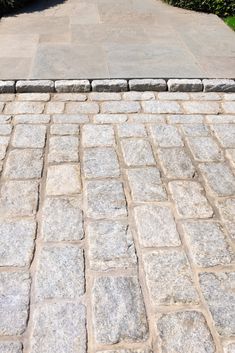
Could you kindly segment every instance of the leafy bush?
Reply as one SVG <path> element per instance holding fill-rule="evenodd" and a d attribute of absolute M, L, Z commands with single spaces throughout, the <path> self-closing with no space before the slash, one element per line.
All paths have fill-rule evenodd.
<path fill-rule="evenodd" d="M 235 0 L 165 0 L 165 1 L 174 6 L 175 6 L 191 10 L 200 11 L 204 12 L 217 14 L 218 16 L 223 17 L 231 16 L 235 15 Z"/>
<path fill-rule="evenodd" d="M 4 15 L 5 14 L 14 9 L 17 9 L 25 5 L 29 0 L 0 0 L 0 16 Z"/>

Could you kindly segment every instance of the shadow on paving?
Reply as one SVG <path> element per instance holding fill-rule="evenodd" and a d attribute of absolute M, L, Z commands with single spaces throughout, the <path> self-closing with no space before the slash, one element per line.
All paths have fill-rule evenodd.
<path fill-rule="evenodd" d="M 0 8 L 0 18 L 4 16 L 5 17 L 11 17 L 15 15 L 18 15 L 22 13 L 28 13 L 39 12 L 48 9 L 66 2 L 66 0 L 33 0 L 30 2 L 29 0 L 29 3 L 24 6 L 21 7 L 6 14 L 2 14 Z"/>

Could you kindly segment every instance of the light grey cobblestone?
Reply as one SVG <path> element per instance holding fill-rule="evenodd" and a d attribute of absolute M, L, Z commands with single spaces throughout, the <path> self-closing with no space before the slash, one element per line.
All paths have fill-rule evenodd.
<path fill-rule="evenodd" d="M 46 104 L 45 110 L 46 114 L 56 114 L 63 113 L 64 111 L 65 104 L 64 102 L 60 102 L 56 101 L 55 102 L 51 101 Z"/>
<path fill-rule="evenodd" d="M 99 124 L 110 124 L 123 123 L 127 121 L 128 119 L 128 115 L 124 114 L 99 114 L 94 116 L 94 122 Z"/>
<path fill-rule="evenodd" d="M 20 148 L 43 148 L 45 144 L 46 130 L 46 126 L 42 125 L 28 125 L 24 124 L 26 125 L 17 125 L 15 129 L 12 141 L 12 145 L 15 147 Z"/>
<path fill-rule="evenodd" d="M 145 101 L 147 102 L 142 102 L 142 105 L 144 113 L 157 114 L 178 114 L 182 113 L 182 110 L 179 104 L 179 103 L 171 101 L 170 102 L 164 101 Z"/>
<path fill-rule="evenodd" d="M 49 92 L 53 92 L 54 90 L 54 82 L 50 80 L 34 80 L 36 81 L 30 80 L 23 80 L 21 81 L 17 81 L 16 84 L 16 92 L 21 93 L 25 93 L 23 92 L 30 93 L 35 93 L 40 92 L 40 93 L 44 92 L 48 93 Z"/>
<path fill-rule="evenodd" d="M 78 92 L 80 93 L 85 92 L 89 92 L 91 88 L 90 83 L 88 80 L 57 80 L 59 81 L 55 81 L 55 88 L 56 92 L 65 93 L 69 92 L 70 93 L 74 93 Z"/>
<path fill-rule="evenodd" d="M 5 109 L 5 113 L 8 114 L 39 114 L 43 112 L 45 103 L 39 102 L 24 102 L 18 101 L 20 102 L 10 102 L 6 103 Z"/>
<path fill-rule="evenodd" d="M 99 106 L 97 103 L 93 102 L 68 102 L 66 105 L 66 113 L 71 114 L 98 114 L 99 112 Z"/>
<path fill-rule="evenodd" d="M 107 177 L 117 177 L 120 175 L 120 171 L 117 156 L 115 151 L 113 147 L 100 147 L 96 148 L 84 149 L 84 157 L 83 161 L 84 167 L 84 174 L 86 178 Z"/>
<path fill-rule="evenodd" d="M 147 91 L 142 92 L 134 91 L 131 91 L 123 93 L 123 99 L 129 101 L 138 101 L 151 100 L 155 100 L 155 96 L 154 92 L 145 92 Z"/>
<path fill-rule="evenodd" d="M 2 341 L 4 342 L 0 342 L 0 352 L 3 353 L 22 353 L 22 344 L 21 342 L 13 341 Z"/>
<path fill-rule="evenodd" d="M 158 155 L 164 172 L 167 178 L 193 178 L 196 172 L 194 167 L 190 158 L 186 153 L 184 149 L 180 148 L 170 148 L 166 149 L 158 149 Z"/>
<path fill-rule="evenodd" d="M 78 162 L 79 158 L 78 153 L 79 142 L 78 137 L 74 136 L 52 136 L 54 137 L 50 137 L 49 143 L 49 147 L 48 162 L 51 163 L 72 162 Z"/>
<path fill-rule="evenodd" d="M 106 146 L 112 145 L 115 143 L 113 127 L 106 125 L 93 125 L 89 124 L 91 125 L 85 125 L 82 130 L 82 140 L 84 147 L 92 147 L 103 146 L 108 145 Z"/>
<path fill-rule="evenodd" d="M 91 86 L 92 84 L 92 90 L 98 92 L 120 92 L 127 91 L 128 89 L 128 84 L 126 80 L 93 80 Z"/>
<path fill-rule="evenodd" d="M 95 101 L 118 101 L 122 98 L 120 93 L 112 92 L 114 93 L 108 92 L 109 93 L 103 92 L 91 92 L 89 96 L 90 100 Z"/>
<path fill-rule="evenodd" d="M 0 135 L 10 135 L 12 130 L 12 126 L 9 124 L 3 124 L 1 125 L 0 126 Z"/>
<path fill-rule="evenodd" d="M 58 135 L 62 136 L 69 135 L 75 135 L 79 134 L 79 125 L 71 124 L 53 124 L 52 126 L 51 124 L 50 133 L 53 135 Z"/>
<path fill-rule="evenodd" d="M 62 165 L 50 166 L 48 169 L 46 188 L 46 193 L 49 195 L 62 195 L 80 193 L 81 191 L 80 170 L 79 165 L 60 164 Z"/>
<path fill-rule="evenodd" d="M 230 343 L 224 344 L 224 351 L 222 352 L 227 353 L 234 353 L 235 351 L 235 342 Z"/>
<path fill-rule="evenodd" d="M 129 101 L 130 102 L 124 101 L 120 101 L 115 102 L 105 102 L 101 104 L 101 112 L 107 114 L 123 114 L 136 113 L 140 112 L 141 108 L 140 104 L 139 102 Z"/>
<path fill-rule="evenodd" d="M 134 139 L 128 138 L 130 139 L 124 139 L 121 141 L 121 145 L 125 162 L 128 166 L 154 165 L 155 163 L 155 159 L 154 159 L 152 151 L 151 146 L 148 141 L 140 139 Z"/>
<path fill-rule="evenodd" d="M 187 142 L 195 160 L 202 162 L 204 161 L 205 162 L 209 161 L 213 162 L 220 161 L 224 159 L 223 153 L 221 149 L 218 145 L 212 138 L 213 137 L 203 137 L 200 136 L 196 137 L 191 137 L 187 138 Z"/>
<path fill-rule="evenodd" d="M 157 98 L 160 100 L 173 101 L 189 100 L 190 98 L 189 94 L 188 93 L 178 92 L 161 92 L 157 94 Z"/>
<path fill-rule="evenodd" d="M 167 117 L 167 121 L 170 123 L 175 124 L 196 124 L 203 123 L 203 117 L 202 115 L 198 115 L 194 114 L 192 115 L 188 114 L 186 115 L 170 115 Z"/>
<path fill-rule="evenodd" d="M 135 124 L 131 123 L 133 124 L 120 124 L 118 127 L 118 131 L 119 135 L 121 138 L 130 137 L 147 137 L 146 130 L 143 124 Z"/>
<path fill-rule="evenodd" d="M 16 95 L 16 100 L 19 101 L 44 101 L 46 102 L 50 100 L 50 94 L 48 93 L 21 93 Z"/>
<path fill-rule="evenodd" d="M 133 79 L 129 81 L 129 87 L 131 91 L 166 91 L 167 87 L 166 81 L 162 79 Z"/>
<path fill-rule="evenodd" d="M 212 126 L 212 130 L 214 131 L 215 135 L 218 139 L 221 144 L 224 148 L 235 148 L 235 125 L 231 125 L 219 124 L 221 125 L 216 125 Z"/>
<path fill-rule="evenodd" d="M 89 123 L 89 119 L 88 115 L 84 114 L 57 114 L 52 116 L 53 123 L 64 124 L 68 123 L 69 124 L 78 124 Z"/>
<path fill-rule="evenodd" d="M 184 145 L 184 144 L 178 131 L 176 127 L 168 125 L 152 125 L 150 129 L 151 133 L 152 136 L 157 145 L 161 147 L 179 147 Z"/>
<path fill-rule="evenodd" d="M 209 129 L 206 125 L 200 124 L 184 124 L 186 125 L 182 125 L 181 130 L 182 128 L 183 133 L 187 136 L 195 137 L 202 136 L 208 136 L 210 133 Z"/>
<path fill-rule="evenodd" d="M 87 96 L 86 94 L 76 93 L 56 93 L 52 95 L 52 101 L 60 101 L 64 102 L 69 101 L 85 101 L 87 100 Z"/>
<path fill-rule="evenodd" d="M 167 83 L 169 91 L 174 92 L 198 92 L 202 91 L 203 88 L 202 81 L 198 79 L 169 79 Z"/>
<path fill-rule="evenodd" d="M 218 114 L 221 112 L 220 105 L 216 102 L 211 102 L 213 101 L 208 102 L 196 101 L 188 101 L 182 103 L 183 107 L 187 114 Z"/>
<path fill-rule="evenodd" d="M 50 122 L 50 115 L 42 114 L 22 114 L 14 116 L 13 121 L 16 124 L 46 124 Z"/>

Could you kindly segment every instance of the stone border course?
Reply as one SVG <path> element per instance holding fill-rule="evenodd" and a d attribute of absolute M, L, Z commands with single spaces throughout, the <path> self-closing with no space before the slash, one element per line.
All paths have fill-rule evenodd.
<path fill-rule="evenodd" d="M 0 80 L 0 93 L 49 93 L 53 92 L 62 93 L 84 93 L 92 91 L 93 92 L 115 92 L 138 91 L 142 92 L 147 91 L 163 92 L 167 91 L 172 92 L 226 92 L 228 93 L 235 92 L 235 80 L 231 79 L 170 79 L 166 80 L 162 79 L 132 79 L 128 80 L 122 79 L 107 79 L 103 80 L 14 80 Z"/>

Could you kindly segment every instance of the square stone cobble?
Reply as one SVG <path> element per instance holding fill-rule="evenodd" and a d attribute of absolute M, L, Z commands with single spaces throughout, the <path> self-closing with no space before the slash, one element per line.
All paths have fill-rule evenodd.
<path fill-rule="evenodd" d="M 60 352 L 69 353 L 75 352 L 78 353 L 86 353 L 86 326 L 85 307 L 79 303 L 47 303 L 42 306 L 38 307 L 35 311 L 33 319 L 33 328 L 31 342 L 31 353 L 43 353 L 47 352 L 56 353 Z"/>
<path fill-rule="evenodd" d="M 63 136 L 68 135 L 78 135 L 79 133 L 79 125 L 71 124 L 53 124 L 50 129 L 50 133 L 53 135 L 59 135 Z"/>
<path fill-rule="evenodd" d="M 144 113 L 157 114 L 178 114 L 182 113 L 182 110 L 179 104 L 180 103 L 169 101 L 170 102 L 164 101 L 145 101 L 147 102 L 142 102 L 143 111 Z"/>
<path fill-rule="evenodd" d="M 197 266 L 202 267 L 212 267 L 218 265 L 223 265 L 230 264 L 235 258 L 231 248 L 227 242 L 225 236 L 219 223 L 214 223 L 207 221 L 199 221 L 195 222 L 187 222 L 183 223 L 183 226 L 189 246 L 189 250 L 194 261 Z"/>
<path fill-rule="evenodd" d="M 46 130 L 46 126 L 42 125 L 17 125 L 14 132 L 12 142 L 13 147 L 24 148 L 43 148 L 45 144 Z"/>
<path fill-rule="evenodd" d="M 3 216 L 29 216 L 35 214 L 37 209 L 38 199 L 39 184 L 35 181 L 8 181 L 3 183 L 1 188 L 0 205 L 0 214 Z"/>
<path fill-rule="evenodd" d="M 27 322 L 28 314 L 29 299 L 30 285 L 31 281 L 27 272 L 4 272 L 0 272 L 0 284 L 1 282 L 0 291 L 0 335 L 6 336 L 13 335 L 20 335 L 25 331 Z"/>
<path fill-rule="evenodd" d="M 158 146 L 163 147 L 180 147 L 184 145 L 184 144 L 179 133 L 177 128 L 173 126 L 165 125 L 152 125 L 150 129 L 152 137 L 153 137 L 154 141 Z"/>
<path fill-rule="evenodd" d="M 22 115 L 18 115 L 14 116 L 13 120 L 14 124 L 46 124 L 50 122 L 50 115 L 42 114 L 24 114 Z"/>
<path fill-rule="evenodd" d="M 192 181 L 173 181 L 169 183 L 170 193 L 171 191 L 173 199 L 175 203 L 177 211 L 180 217 L 187 218 L 205 218 L 212 217 L 213 211 L 206 198 L 204 195 L 204 191 L 202 187 L 199 183 Z"/>
<path fill-rule="evenodd" d="M 42 150 L 34 149 L 26 149 L 24 150 L 18 149 L 10 151 L 8 156 L 3 174 L 5 178 L 14 179 L 22 178 L 23 179 L 37 178 L 41 178 L 43 165 L 43 154 Z"/>
<path fill-rule="evenodd" d="M 162 168 L 167 178 L 193 178 L 195 174 L 195 169 L 190 158 L 186 153 L 184 149 L 180 148 L 170 148 L 166 149 L 159 149 L 157 150 L 160 161 L 162 165 Z"/>
<path fill-rule="evenodd" d="M 12 130 L 12 126 L 9 124 L 1 124 L 0 127 L 0 135 L 10 135 Z"/>
<path fill-rule="evenodd" d="M 213 125 L 212 128 L 216 136 L 223 147 L 228 148 L 235 148 L 235 123 L 234 125 L 230 124 L 222 124 L 218 125 Z"/>
<path fill-rule="evenodd" d="M 113 127 L 106 125 L 85 125 L 82 130 L 82 140 L 84 147 L 90 147 L 103 146 L 107 145 L 107 146 L 115 144 L 114 134 Z"/>
<path fill-rule="evenodd" d="M 66 104 L 66 113 L 71 114 L 98 114 L 99 112 L 99 106 L 97 103 L 93 102 L 70 102 Z"/>
<path fill-rule="evenodd" d="M 235 178 L 231 170 L 227 164 L 225 163 L 207 163 L 203 164 L 200 164 L 199 167 L 203 177 L 205 180 L 207 184 L 213 193 L 219 196 L 233 196 L 235 193 Z"/>
<path fill-rule="evenodd" d="M 132 124 L 122 124 L 118 125 L 118 133 L 121 138 L 130 137 L 145 137 L 147 136 L 145 128 L 143 124 L 136 124 L 130 123 Z"/>
<path fill-rule="evenodd" d="M 216 347 L 206 321 L 202 313 L 196 311 L 190 310 L 192 311 L 183 311 L 164 314 L 160 317 L 157 323 L 157 326 L 160 337 L 162 348 L 163 346 L 166 353 L 174 353 L 178 352 L 183 353 L 216 353 Z"/>
<path fill-rule="evenodd" d="M 39 114 L 43 113 L 44 107 L 45 104 L 41 102 L 26 102 L 18 101 L 20 102 L 15 101 L 14 102 L 10 102 L 6 103 L 5 109 L 5 113 L 8 114 L 15 114 L 13 115 L 22 114 Z"/>
<path fill-rule="evenodd" d="M 126 222 L 122 221 L 113 221 L 106 220 L 102 221 L 98 221 L 94 222 L 88 224 L 87 230 L 89 247 L 89 251 L 88 255 L 91 269 L 99 271 L 105 271 L 109 269 L 126 268 L 130 268 L 136 266 L 137 261 L 135 253 L 135 249 L 131 232 Z"/>
<path fill-rule="evenodd" d="M 185 254 L 182 250 L 168 249 L 157 250 L 143 255 L 144 269 L 145 267 L 147 285 L 150 295 L 151 300 L 154 305 L 169 305 L 182 303 L 186 304 L 192 303 L 197 304 L 199 301 L 198 295 L 192 280 L 192 272 Z"/>
<path fill-rule="evenodd" d="M 137 226 L 139 237 L 140 242 L 142 246 L 147 247 L 175 246 L 180 246 L 181 242 L 179 237 L 171 210 L 167 206 L 146 205 L 135 207 L 134 211 L 135 219 Z"/>
<path fill-rule="evenodd" d="M 80 168 L 79 164 L 74 165 L 68 164 L 61 164 L 63 165 L 50 166 L 48 169 L 46 185 L 46 193 L 49 195 L 62 195 L 80 193 L 81 190 Z"/>
<path fill-rule="evenodd" d="M 200 284 L 203 294 L 213 318 L 216 328 L 219 334 L 223 336 L 229 337 L 235 335 L 235 272 L 220 272 L 216 273 L 200 273 Z"/>
<path fill-rule="evenodd" d="M 86 197 L 87 209 L 87 213 L 88 217 L 95 218 L 99 218 L 108 217 L 112 218 L 127 215 L 126 202 L 125 196 L 122 183 L 118 181 L 114 180 L 98 180 L 96 181 L 87 181 L 85 185 Z"/>
<path fill-rule="evenodd" d="M 80 124 L 89 123 L 89 119 L 88 115 L 84 114 L 57 114 L 52 116 L 53 123 L 62 124 L 66 124 L 64 123 L 71 124 Z"/>
<path fill-rule="evenodd" d="M 84 292 L 84 266 L 83 251 L 76 245 L 55 245 L 51 246 L 45 245 L 40 252 L 39 259 L 39 265 L 36 274 L 35 291 L 37 300 L 61 298 L 66 299 L 74 299 L 83 294 Z"/>
<path fill-rule="evenodd" d="M 128 342 L 139 342 L 147 339 L 148 331 L 148 327 L 143 299 L 139 283 L 136 277 L 102 277 L 95 279 L 92 292 L 93 323 L 96 342 L 102 344 L 113 344 L 125 341 Z"/>
<path fill-rule="evenodd" d="M 0 352 L 3 353 L 22 353 L 22 343 L 17 341 L 13 341 L 7 340 L 9 341 L 4 341 L 0 342 Z"/>
<path fill-rule="evenodd" d="M 58 198 L 47 198 L 45 201 L 42 212 L 42 231 L 43 237 L 45 241 L 75 241 L 80 240 L 84 237 L 83 222 L 83 213 L 80 207 L 80 203 L 79 198 L 75 197 L 62 197 Z"/>
<path fill-rule="evenodd" d="M 121 145 L 125 163 L 129 166 L 137 166 L 148 165 L 152 165 L 156 164 L 152 151 L 151 146 L 148 141 L 141 139 L 132 139 L 128 138 L 130 139 L 124 139 L 121 141 Z"/>
<path fill-rule="evenodd" d="M 34 245 L 34 241 L 36 233 L 36 223 L 31 220 L 10 220 L 6 221 L 2 220 L 0 222 L 0 266 L 29 266 L 33 255 Z"/>
<path fill-rule="evenodd" d="M 186 114 L 218 114 L 222 111 L 221 110 L 219 103 L 215 102 L 197 101 L 188 101 L 182 103 L 183 107 L 183 108 L 186 112 Z"/>
<path fill-rule="evenodd" d="M 84 149 L 84 157 L 83 161 L 84 165 L 84 173 L 86 178 L 107 177 L 117 177 L 120 175 L 120 171 L 118 162 L 117 155 L 113 147 L 100 147 L 96 148 Z"/>
<path fill-rule="evenodd" d="M 220 161 L 224 159 L 223 153 L 216 142 L 210 137 L 189 137 L 191 138 L 187 138 L 187 142 L 195 160 L 200 161 Z"/>
<path fill-rule="evenodd" d="M 48 162 L 51 163 L 72 162 L 78 162 L 79 158 L 78 152 L 79 142 L 78 137 L 74 136 L 51 136 L 49 142 L 49 147 Z"/>
<path fill-rule="evenodd" d="M 116 101 L 114 102 L 107 102 L 101 103 L 101 113 L 110 114 L 123 114 L 138 113 L 141 111 L 141 107 L 139 102 L 129 101 Z"/>
<path fill-rule="evenodd" d="M 64 102 L 54 101 L 56 102 L 51 101 L 46 104 L 45 112 L 48 114 L 59 114 L 64 112 L 65 104 Z"/>
<path fill-rule="evenodd" d="M 201 124 L 189 124 L 181 126 L 181 128 L 183 132 L 186 136 L 196 137 L 201 136 L 208 136 L 210 133 L 208 126 Z"/>
<path fill-rule="evenodd" d="M 163 185 L 160 177 L 160 173 L 158 169 L 154 167 L 147 167 L 143 168 L 128 169 L 127 174 L 129 182 L 133 201 L 139 202 L 158 201 L 163 201 L 167 199 L 167 195 L 165 189 Z"/>

